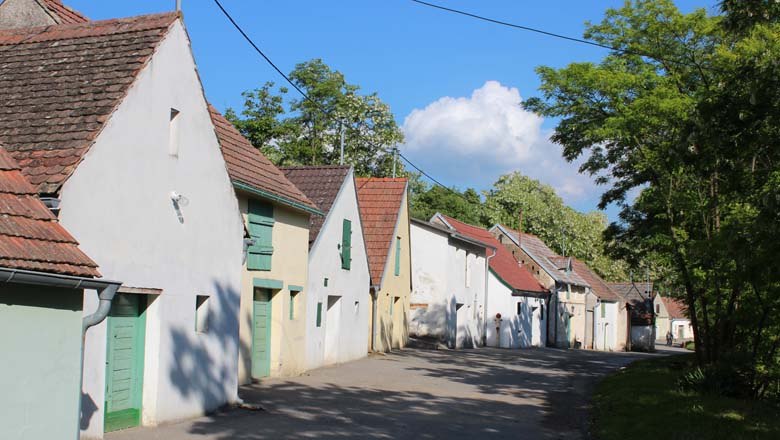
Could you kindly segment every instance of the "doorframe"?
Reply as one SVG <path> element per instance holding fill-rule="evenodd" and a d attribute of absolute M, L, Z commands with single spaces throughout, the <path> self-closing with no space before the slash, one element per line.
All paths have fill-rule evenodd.
<path fill-rule="evenodd" d="M 150 304 L 149 295 L 144 294 L 126 293 L 119 292 L 118 295 L 133 295 L 138 297 L 138 304 L 139 312 L 136 318 L 138 321 L 138 330 L 136 344 L 140 343 L 136 360 L 137 375 L 139 376 L 137 383 L 138 393 L 136 400 L 133 404 L 137 406 L 138 412 L 138 417 L 137 424 L 127 428 L 137 427 L 142 426 L 143 418 L 143 407 L 145 364 L 146 332 L 147 312 Z M 110 352 L 109 348 L 110 344 L 110 325 L 111 315 L 109 311 L 109 315 L 106 318 L 106 362 L 104 386 L 103 432 L 114 432 L 125 428 L 120 428 L 109 431 L 106 423 L 108 412 L 108 386 L 110 378 L 110 365 L 109 360 Z"/>

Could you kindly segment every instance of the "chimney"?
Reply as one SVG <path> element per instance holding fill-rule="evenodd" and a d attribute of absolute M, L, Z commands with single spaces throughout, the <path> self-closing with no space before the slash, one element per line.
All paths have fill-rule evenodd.
<path fill-rule="evenodd" d="M 181 0 L 176 0 L 176 12 L 181 12 Z"/>

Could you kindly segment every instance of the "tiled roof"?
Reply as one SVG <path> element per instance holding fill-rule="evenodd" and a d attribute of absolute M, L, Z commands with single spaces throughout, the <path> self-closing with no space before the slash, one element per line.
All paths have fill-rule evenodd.
<path fill-rule="evenodd" d="M 674 299 L 663 296 L 661 296 L 661 300 L 662 300 L 666 308 L 670 318 L 675 319 L 688 319 L 687 308 L 683 302 L 679 300 Z"/>
<path fill-rule="evenodd" d="M 518 241 L 518 232 L 502 225 L 497 225 L 493 228 L 500 228 L 517 244 L 546 272 L 557 282 L 576 285 L 580 286 L 589 287 L 588 283 L 580 277 L 574 272 L 567 272 L 558 267 L 560 262 L 555 262 L 556 258 L 560 257 L 547 246 L 543 241 L 533 234 L 525 233 L 522 234 L 522 241 Z"/>
<path fill-rule="evenodd" d="M 653 314 L 651 298 L 653 287 L 652 283 L 636 283 L 631 282 L 627 283 L 607 283 L 609 287 L 631 306 L 631 316 L 632 324 L 639 325 L 651 325 L 653 322 Z"/>
<path fill-rule="evenodd" d="M 178 16 L 175 12 L 122 19 L 32 28 L 0 30 L 0 140 L 20 165 L 26 177 L 42 193 L 55 193 L 76 167 L 115 109 L 122 101 L 132 83 Z"/>
<path fill-rule="evenodd" d="M 516 260 L 509 250 L 504 247 L 488 230 L 461 222 L 453 218 L 440 214 L 436 214 L 442 218 L 453 228 L 460 234 L 490 245 L 496 248 L 496 256 L 490 259 L 490 267 L 497 276 L 512 288 L 518 291 L 539 294 L 548 292 L 533 276 L 530 271 Z"/>
<path fill-rule="evenodd" d="M 79 12 L 63 4 L 61 0 L 38 0 L 41 5 L 45 7 L 58 24 L 74 24 L 88 22 L 88 18 Z"/>
<path fill-rule="evenodd" d="M 280 169 L 290 181 L 308 197 L 323 212 L 324 216 L 310 216 L 309 240 L 310 246 L 314 243 L 329 212 L 346 178 L 349 174 L 351 166 L 329 166 L 289 167 L 280 167 Z"/>
<path fill-rule="evenodd" d="M 54 216 L 38 198 L 36 189 L 25 179 L 13 158 L 0 145 L 0 266 L 11 268 L 88 277 L 99 276 L 97 265 L 78 248 L 78 242 L 59 224 Z"/>
<path fill-rule="evenodd" d="M 230 178 L 235 183 L 239 183 L 281 199 L 281 202 L 303 209 L 319 211 L 318 207 L 308 198 L 268 159 L 256 148 L 220 113 L 210 104 L 209 109 Z"/>
<path fill-rule="evenodd" d="M 590 285 L 593 292 L 599 299 L 606 301 L 619 301 L 620 297 L 608 286 L 606 282 L 593 271 L 583 262 L 573 257 L 572 262 L 573 270 Z"/>
<path fill-rule="evenodd" d="M 380 285 L 388 257 L 392 246 L 395 229 L 407 189 L 407 178 L 357 178 L 356 183 L 364 237 L 369 264 L 372 285 Z"/>

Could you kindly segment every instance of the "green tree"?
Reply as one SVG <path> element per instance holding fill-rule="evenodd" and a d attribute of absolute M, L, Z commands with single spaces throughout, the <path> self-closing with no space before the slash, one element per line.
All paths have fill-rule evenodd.
<path fill-rule="evenodd" d="M 603 213 L 595 212 L 583 214 L 566 205 L 552 187 L 516 172 L 500 177 L 491 190 L 485 192 L 484 214 L 486 226 L 500 223 L 515 229 L 519 228 L 519 215 L 522 210 L 523 218 L 522 231 L 536 235 L 556 252 L 562 255 L 573 256 L 582 260 L 603 277 L 609 280 L 619 280 L 625 277 L 624 265 L 605 256 L 602 234 L 607 225 L 606 217 Z"/>
<path fill-rule="evenodd" d="M 347 82 L 343 74 L 332 69 L 319 58 L 297 65 L 289 76 L 293 83 L 311 99 L 299 98 L 284 99 L 288 91 L 283 88 L 276 90 L 271 82 L 265 84 L 257 90 L 244 92 L 245 104 L 240 114 L 231 109 L 226 112 L 226 117 L 257 147 L 278 165 L 318 165 L 339 163 L 341 138 L 343 131 L 345 150 L 345 163 L 353 165 L 357 174 L 363 176 L 387 176 L 392 173 L 393 165 L 392 147 L 403 142 L 403 135 L 389 107 L 375 93 L 362 95 L 359 86 Z M 399 175 L 404 174 L 403 168 L 399 162 L 396 169 Z"/>
<path fill-rule="evenodd" d="M 435 213 L 439 212 L 469 224 L 478 225 L 482 224 L 482 202 L 478 193 L 472 187 L 462 192 L 454 188 L 446 188 L 436 185 L 430 186 L 424 185 L 416 191 L 412 191 L 410 209 L 412 217 L 425 220 L 430 219 Z"/>
<path fill-rule="evenodd" d="M 768 238 L 777 232 L 777 180 L 780 151 L 777 147 L 780 123 L 780 28 L 772 15 L 745 23 L 742 2 L 723 2 L 727 16 L 710 16 L 702 9 L 683 15 L 670 0 L 633 0 L 621 8 L 608 10 L 602 23 L 589 25 L 585 37 L 615 48 L 599 63 L 574 63 L 560 69 L 540 67 L 542 97 L 525 101 L 528 109 L 560 120 L 552 139 L 563 146 L 566 159 L 587 156 L 581 171 L 594 175 L 608 185 L 600 204 L 618 203 L 622 206 L 621 221 L 610 225 L 607 232 L 609 252 L 635 262 L 652 257 L 656 265 L 668 268 L 683 295 L 694 329 L 699 363 L 744 368 L 733 377 L 746 378 L 754 395 L 762 395 L 778 377 L 778 349 L 780 345 L 780 299 L 776 270 L 777 240 Z M 633 190 L 641 192 L 634 202 L 626 196 Z"/>

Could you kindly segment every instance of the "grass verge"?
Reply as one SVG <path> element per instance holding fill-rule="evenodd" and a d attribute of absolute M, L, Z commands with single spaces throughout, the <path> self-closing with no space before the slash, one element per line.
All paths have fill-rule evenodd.
<path fill-rule="evenodd" d="M 593 420 L 592 431 L 595 438 L 600 440 L 685 439 L 780 439 L 780 412 L 777 407 L 769 403 L 742 400 L 707 394 L 679 390 L 675 382 L 693 362 L 692 354 L 639 361 L 603 380 L 597 388 L 593 402 Z"/>

